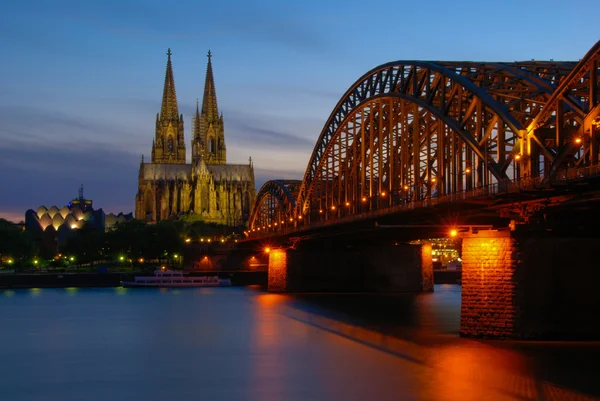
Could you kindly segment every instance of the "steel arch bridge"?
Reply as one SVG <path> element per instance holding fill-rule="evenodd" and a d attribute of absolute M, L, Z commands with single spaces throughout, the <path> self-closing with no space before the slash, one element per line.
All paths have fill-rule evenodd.
<path fill-rule="evenodd" d="M 288 227 L 295 221 L 294 214 L 296 204 L 295 201 L 302 182 L 299 180 L 272 180 L 265 183 L 261 188 L 257 194 L 249 220 L 249 227 L 253 227 L 260 232 L 263 228 L 267 231 Z"/>
<path fill-rule="evenodd" d="M 284 194 L 282 180 L 265 183 L 255 202 L 247 235 L 262 230 L 279 231 L 291 225 L 331 222 L 349 216 L 490 186 L 507 184 L 514 180 L 533 179 L 547 183 L 570 169 L 598 163 L 600 122 L 600 41 L 578 62 L 535 61 L 506 63 L 427 61 L 395 61 L 376 67 L 359 78 L 342 97 L 326 122 L 314 149 L 302 181 L 293 183 L 295 189 Z"/>

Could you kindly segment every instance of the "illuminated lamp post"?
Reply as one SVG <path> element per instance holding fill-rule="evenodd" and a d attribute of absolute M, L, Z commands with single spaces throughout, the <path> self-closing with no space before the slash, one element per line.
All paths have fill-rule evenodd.
<path fill-rule="evenodd" d="M 465 188 L 464 186 L 463 188 L 463 176 L 468 176 L 471 174 L 472 170 L 470 166 L 466 166 L 464 170 L 461 170 L 456 173 L 448 172 L 447 173 L 454 177 L 458 180 L 457 184 L 455 186 L 457 187 L 457 191 L 461 191 L 471 189 L 469 186 L 469 182 L 468 180 L 464 181 Z M 439 194 L 439 189 L 438 192 Z"/>
<path fill-rule="evenodd" d="M 522 155 L 518 154 L 514 156 L 515 163 L 513 171 L 513 181 L 520 181 L 520 172 L 521 156 Z"/>
<path fill-rule="evenodd" d="M 405 205 L 409 203 L 410 201 L 410 196 L 409 185 L 405 184 L 402 187 L 403 192 L 401 194 L 401 200 Z"/>

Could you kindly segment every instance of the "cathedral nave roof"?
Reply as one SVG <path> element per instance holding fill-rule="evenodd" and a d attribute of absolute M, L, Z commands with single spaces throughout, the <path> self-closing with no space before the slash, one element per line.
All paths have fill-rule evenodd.
<path fill-rule="evenodd" d="M 252 168 L 247 164 L 213 164 L 205 166 L 212 174 L 215 182 L 226 181 L 244 181 L 251 182 L 253 176 L 252 172 Z"/>
<path fill-rule="evenodd" d="M 143 179 L 146 180 L 162 179 L 169 180 L 186 180 L 190 177 L 192 168 L 191 164 L 167 164 L 147 163 L 143 163 Z"/>

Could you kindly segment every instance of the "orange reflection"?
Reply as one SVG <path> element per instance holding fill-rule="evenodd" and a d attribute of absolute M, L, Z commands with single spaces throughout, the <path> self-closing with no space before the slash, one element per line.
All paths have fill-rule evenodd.
<path fill-rule="evenodd" d="M 283 296 L 279 294 L 274 294 L 262 293 L 264 294 L 260 294 L 257 298 L 259 303 L 263 306 L 273 306 L 278 304 L 282 302 Z"/>

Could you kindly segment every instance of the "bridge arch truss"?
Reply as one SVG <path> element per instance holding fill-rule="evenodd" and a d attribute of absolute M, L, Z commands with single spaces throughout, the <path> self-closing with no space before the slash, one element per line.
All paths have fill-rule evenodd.
<path fill-rule="evenodd" d="M 548 181 L 572 167 L 598 162 L 599 149 L 600 45 L 600 41 L 578 62 L 520 62 L 510 63 L 399 61 L 384 64 L 366 73 L 353 84 L 339 101 L 323 128 L 293 202 L 294 211 L 286 210 L 286 217 L 297 222 L 327 221 L 417 201 L 526 178 Z"/>
<path fill-rule="evenodd" d="M 301 182 L 300 180 L 270 180 L 263 185 L 257 194 L 252 210 L 249 221 L 249 227 L 255 231 L 271 231 L 293 226 L 294 220 L 295 201 Z"/>

